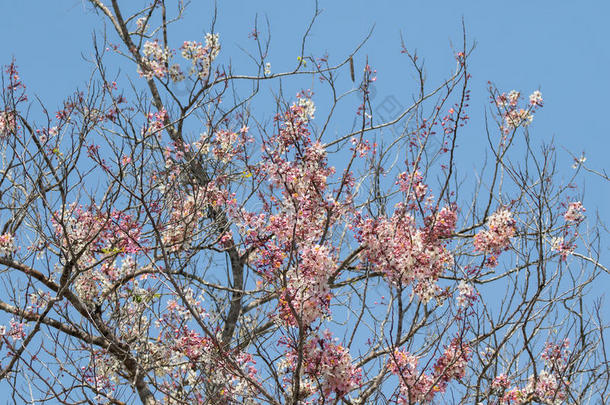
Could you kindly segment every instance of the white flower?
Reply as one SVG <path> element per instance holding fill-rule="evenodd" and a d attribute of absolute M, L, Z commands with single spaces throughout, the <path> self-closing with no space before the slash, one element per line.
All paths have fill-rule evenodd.
<path fill-rule="evenodd" d="M 173 64 L 169 69 L 168 73 L 173 82 L 178 82 L 183 81 L 185 77 L 178 64 Z"/>
<path fill-rule="evenodd" d="M 212 61 L 218 56 L 220 50 L 219 35 L 220 34 L 213 34 L 209 33 L 205 35 L 206 48 L 208 48 L 208 54 L 211 62 Z"/>
<path fill-rule="evenodd" d="M 140 17 L 136 22 L 137 30 L 135 31 L 139 33 L 143 33 L 146 31 L 147 27 L 147 18 L 145 17 Z"/>
<path fill-rule="evenodd" d="M 459 294 L 456 300 L 459 307 L 465 307 L 469 305 L 469 303 L 474 296 L 474 289 L 472 285 L 467 283 L 466 281 L 462 280 L 458 286 L 458 290 Z"/>
<path fill-rule="evenodd" d="M 586 158 L 583 153 L 579 158 L 574 158 L 574 163 L 572 166 L 573 169 L 575 169 L 586 162 Z"/>
<path fill-rule="evenodd" d="M 314 102 L 309 98 L 300 98 L 298 102 L 298 106 L 302 108 L 301 116 L 304 121 L 307 121 L 314 118 L 314 114 L 316 109 L 315 106 Z"/>
<path fill-rule="evenodd" d="M 542 106 L 543 104 L 543 100 L 542 95 L 540 91 L 536 90 L 529 96 L 530 103 L 531 105 L 535 105 Z"/>
<path fill-rule="evenodd" d="M 510 103 L 514 105 L 516 105 L 520 95 L 520 92 L 519 92 L 515 90 L 511 90 L 508 94 L 508 98 Z"/>

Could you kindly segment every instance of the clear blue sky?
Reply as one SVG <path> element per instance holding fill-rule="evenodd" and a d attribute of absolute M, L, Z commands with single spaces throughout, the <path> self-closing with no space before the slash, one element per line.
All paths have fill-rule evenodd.
<path fill-rule="evenodd" d="M 323 12 L 312 31 L 308 54 L 319 56 L 327 51 L 335 62 L 342 58 L 365 37 L 371 27 L 376 25 L 372 37 L 356 59 L 356 66 L 363 67 L 365 55 L 377 72 L 377 101 L 393 95 L 407 105 L 414 87 L 412 72 L 400 52 L 401 32 L 408 48 L 426 60 L 426 70 L 430 83 L 436 83 L 449 75 L 455 65 L 451 44 L 460 47 L 463 17 L 470 43 L 477 43 L 470 61 L 472 98 L 469 124 L 459 139 L 459 157 L 465 166 L 479 167 L 480 154 L 474 153 L 486 140 L 484 130 L 484 112 L 488 105 L 487 82 L 491 81 L 500 89 L 507 91 L 515 89 L 527 94 L 540 88 L 546 104 L 536 118 L 530 132 L 533 142 L 554 140 L 558 150 L 560 175 L 566 178 L 572 174 L 572 161 L 566 150 L 578 155 L 584 152 L 591 168 L 609 170 L 610 129 L 607 124 L 610 89 L 610 2 L 603 0 L 578 2 L 568 1 L 521 1 L 503 2 L 490 0 L 446 1 L 326 1 L 319 4 Z M 5 65 L 14 56 L 30 95 L 36 94 L 52 111 L 79 86 L 83 86 L 91 74 L 91 65 L 84 60 L 91 57 L 92 30 L 102 35 L 102 20 L 84 0 L 0 0 L 0 12 L 3 22 L 0 26 L 0 64 Z M 248 34 L 252 31 L 254 16 L 258 13 L 260 23 L 267 16 L 271 25 L 272 41 L 269 53 L 273 72 L 292 69 L 300 52 L 300 39 L 313 13 L 313 2 L 220 0 L 216 31 L 220 33 L 224 57 L 230 54 L 235 72 L 241 72 L 240 63 L 247 61 L 239 46 L 252 46 Z M 194 0 L 180 29 L 172 40 L 178 45 L 185 40 L 200 40 L 208 30 L 213 2 Z M 579 184 L 590 219 L 598 208 L 603 219 L 610 224 L 610 183 L 586 176 Z M 127 73 L 135 78 L 137 74 L 131 65 Z M 609 257 L 607 243 L 603 246 L 605 256 Z M 122 0 L 121 3 L 132 4 L 136 0 Z"/>

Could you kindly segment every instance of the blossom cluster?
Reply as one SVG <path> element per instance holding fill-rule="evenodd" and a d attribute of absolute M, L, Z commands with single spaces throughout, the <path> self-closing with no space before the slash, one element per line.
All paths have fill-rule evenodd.
<path fill-rule="evenodd" d="M 304 250 L 315 245 L 326 229 L 330 229 L 344 212 L 344 208 L 347 204 L 337 201 L 327 191 L 327 179 L 335 173 L 334 168 L 328 166 L 325 147 L 318 141 L 312 141 L 308 127 L 308 121 L 311 117 L 313 103 L 300 101 L 293 105 L 283 114 L 279 114 L 275 118 L 279 123 L 279 131 L 263 144 L 264 157 L 261 163 L 252 169 L 259 179 L 265 179 L 271 196 L 264 200 L 264 212 L 268 222 L 258 233 L 256 238 L 251 230 L 248 239 L 255 243 L 259 240 L 266 240 L 257 251 L 256 266 L 259 272 L 272 276 L 280 267 L 268 267 L 272 262 L 279 265 L 278 258 L 293 246 Z M 240 218 L 254 218 L 246 212 L 242 211 Z M 298 98 L 306 97 L 304 93 L 299 93 Z"/>
<path fill-rule="evenodd" d="M 3 256 L 9 255 L 15 252 L 16 248 L 15 247 L 15 239 L 13 234 L 9 233 L 4 233 L 6 234 L 0 235 L 0 255 Z"/>
<path fill-rule="evenodd" d="M 279 300 L 279 317 L 289 325 L 297 326 L 299 322 L 307 326 L 328 312 L 331 296 L 328 280 L 336 266 L 327 246 L 314 245 L 306 247 L 299 253 L 300 259 L 297 267 L 290 270 L 288 274 L 288 283 Z"/>
<path fill-rule="evenodd" d="M 442 208 L 436 212 L 424 218 L 424 225 L 426 226 L 427 238 L 428 240 L 443 239 L 449 238 L 454 232 L 457 222 L 457 205 L 450 205 L 452 206 Z"/>
<path fill-rule="evenodd" d="M 368 140 L 359 140 L 354 137 L 352 137 L 350 141 L 353 146 L 349 149 L 355 152 L 358 157 L 363 158 L 367 156 L 370 151 L 373 155 L 376 153 L 377 144 L 375 142 L 371 145 Z"/>
<path fill-rule="evenodd" d="M 137 19 L 136 24 L 136 32 L 143 34 L 145 33 L 148 27 L 148 18 L 146 17 L 141 17 Z"/>
<path fill-rule="evenodd" d="M 0 111 L 0 140 L 5 138 L 9 135 L 15 132 L 16 127 L 16 123 L 15 114 L 10 111 L 6 110 L 4 111 Z"/>
<path fill-rule="evenodd" d="M 398 175 L 398 179 L 396 183 L 399 187 L 402 192 L 405 193 L 407 200 L 412 200 L 421 201 L 426 194 L 428 189 L 427 185 L 423 183 L 423 177 L 420 172 L 416 170 L 411 173 L 404 172 Z"/>
<path fill-rule="evenodd" d="M 167 76 L 174 82 L 179 82 L 185 79 L 185 75 L 178 63 L 169 64 L 174 52 L 160 44 L 158 39 L 144 42 L 142 53 L 142 58 L 139 64 L 138 73 L 143 77 L 149 80 L 153 78 L 162 79 Z M 182 57 L 192 62 L 189 74 L 197 74 L 202 80 L 209 76 L 211 65 L 218 55 L 220 50 L 219 34 L 212 34 L 208 33 L 205 37 L 205 45 L 195 41 L 185 41 L 180 48 Z M 137 20 L 138 32 L 143 33 L 145 29 L 145 17 Z"/>
<path fill-rule="evenodd" d="M 424 403 L 431 403 L 438 392 L 444 393 L 451 380 L 464 378 L 467 366 L 472 354 L 472 349 L 459 338 L 454 338 L 445 349 L 443 354 L 435 361 L 432 374 L 427 374 L 423 371 L 418 371 L 418 357 L 401 349 L 395 349 L 389 360 L 388 366 L 391 372 L 398 376 L 400 388 L 398 400 L 398 404 L 408 404 L 417 402 Z"/>
<path fill-rule="evenodd" d="M 542 95 L 540 91 L 536 90 L 529 96 L 529 100 L 531 105 L 543 106 L 543 100 Z"/>
<path fill-rule="evenodd" d="M 511 384 L 510 380 L 506 374 L 502 373 L 494 378 L 491 385 L 492 390 L 496 390 L 498 391 L 505 390 L 509 388 Z"/>
<path fill-rule="evenodd" d="M 529 97 L 529 104 L 523 108 L 519 108 L 519 102 L 521 98 L 521 93 L 512 89 L 508 94 L 504 93 L 497 96 L 494 101 L 496 105 L 500 110 L 503 119 L 502 130 L 506 133 L 521 126 L 528 126 L 533 120 L 536 109 L 543 106 L 543 99 L 540 91 L 534 91 Z"/>
<path fill-rule="evenodd" d="M 538 374 L 536 379 L 533 375 L 528 378 L 528 382 L 525 388 L 521 389 L 515 387 L 508 389 L 504 388 L 504 385 L 496 384 L 496 389 L 504 392 L 500 399 L 500 404 L 515 405 L 534 403 L 539 403 L 547 405 L 557 405 L 562 404 L 566 397 L 565 389 L 568 383 L 563 381 L 556 375 L 545 370 L 541 370 Z"/>
<path fill-rule="evenodd" d="M 206 403 L 206 394 L 212 388 L 219 399 L 228 403 L 254 404 L 253 398 L 257 395 L 254 385 L 258 380 L 255 358 L 248 353 L 235 349 L 226 349 L 222 347 L 216 336 L 202 335 L 189 327 L 187 323 L 193 318 L 192 311 L 198 314 L 202 320 L 208 317 L 202 305 L 202 298 L 194 296 L 193 291 L 189 289 L 184 292 L 185 298 L 190 308 L 179 304 L 174 298 L 167 302 L 166 310 L 156 324 L 160 331 L 158 339 L 148 343 L 145 350 L 161 386 L 166 394 L 167 403 L 183 403 L 202 404 Z"/>
<path fill-rule="evenodd" d="M 191 61 L 192 65 L 189 74 L 197 74 L 201 79 L 205 79 L 209 75 L 211 64 L 219 54 L 220 50 L 219 34 L 214 34 L 208 33 L 205 37 L 205 46 L 198 42 L 194 41 L 185 41 L 181 48 L 181 53 L 184 58 Z"/>
<path fill-rule="evenodd" d="M 146 133 L 155 134 L 160 137 L 160 131 L 165 127 L 168 117 L 168 113 L 164 108 L 154 113 L 149 113 L 147 118 L 147 122 Z"/>
<path fill-rule="evenodd" d="M 80 297 L 87 302 L 94 302 L 101 292 L 114 281 L 135 270 L 135 264 L 129 254 L 135 254 L 140 252 L 145 241 L 141 236 L 142 230 L 140 225 L 132 216 L 121 211 L 115 211 L 105 212 L 95 205 L 83 207 L 74 203 L 60 212 L 56 212 L 51 219 L 56 235 L 59 239 L 61 248 L 69 260 L 76 259 L 76 264 L 86 271 L 81 271 L 74 281 L 74 289 Z M 118 256 L 123 256 L 123 262 L 121 266 L 117 266 L 111 261 Z"/>
<path fill-rule="evenodd" d="M 511 388 L 512 382 L 506 374 L 500 374 L 493 381 L 490 387 L 492 395 L 499 396 L 499 404 L 512 405 L 524 404 L 534 402 L 549 405 L 557 405 L 563 403 L 567 397 L 566 392 L 570 382 L 560 375 L 565 371 L 569 355 L 569 339 L 564 339 L 559 344 L 552 342 L 547 342 L 542 352 L 540 357 L 544 362 L 546 367 L 538 372 L 536 375 L 529 375 L 525 388 L 520 388 L 516 385 Z"/>
<path fill-rule="evenodd" d="M 586 210 L 581 202 L 577 201 L 578 202 L 573 202 L 568 205 L 568 208 L 563 217 L 567 223 L 581 223 L 584 219 L 584 213 Z"/>
<path fill-rule="evenodd" d="M 516 229 L 515 225 L 516 223 L 511 212 L 506 209 L 501 209 L 489 216 L 487 223 L 487 229 L 479 232 L 475 235 L 474 240 L 475 250 L 492 255 L 490 260 L 488 260 L 488 264 L 493 267 L 497 263 L 495 260 L 498 255 L 509 247 L 511 238 L 515 235 Z"/>
<path fill-rule="evenodd" d="M 211 181 L 204 187 L 200 187 L 190 192 L 175 193 L 169 196 L 171 207 L 169 220 L 162 225 L 161 239 L 166 249 L 170 252 L 179 252 L 189 248 L 200 227 L 200 222 L 205 216 L 207 210 L 207 206 L 218 207 L 222 206 L 230 210 L 235 203 L 233 195 L 222 189 L 220 185 L 215 181 Z"/>
<path fill-rule="evenodd" d="M 149 80 L 154 77 L 159 78 L 164 78 L 168 71 L 167 66 L 170 56 L 170 49 L 164 48 L 160 45 L 158 40 L 146 41 L 143 47 L 143 58 L 138 70 L 139 75 Z"/>
<path fill-rule="evenodd" d="M 431 402 L 439 388 L 434 386 L 434 378 L 418 370 L 419 357 L 403 350 L 395 349 L 390 358 L 388 366 L 391 372 L 398 376 L 400 389 L 399 404 L 406 404 L 419 402 L 424 403 Z"/>
<path fill-rule="evenodd" d="M 361 369 L 355 367 L 348 349 L 340 345 L 332 336 L 328 330 L 321 336 L 312 336 L 305 344 L 302 351 L 302 370 L 307 379 L 301 388 L 301 392 L 305 398 L 316 392 L 322 394 L 319 399 L 320 403 L 328 403 L 330 395 L 334 395 L 335 400 L 340 399 L 352 390 L 358 387 L 362 380 Z M 299 358 L 298 351 L 293 347 L 286 354 L 283 367 L 291 371 L 295 371 Z"/>
<path fill-rule="evenodd" d="M 258 283 L 272 286 L 278 293 L 277 318 L 283 325 L 294 326 L 300 323 L 306 326 L 328 314 L 331 297 L 328 281 L 336 268 L 335 260 L 329 246 L 318 243 L 325 230 L 329 231 L 344 212 L 345 204 L 334 200 L 327 191 L 327 180 L 335 171 L 327 165 L 325 147 L 320 143 L 311 139 L 308 125 L 315 107 L 312 100 L 299 101 L 309 96 L 311 92 L 302 92 L 297 95 L 298 100 L 282 114 L 275 116 L 279 130 L 263 143 L 263 158 L 261 164 L 248 168 L 243 177 L 256 176 L 257 180 L 264 180 L 269 190 L 269 196 L 263 199 L 263 212 L 250 212 L 245 208 L 236 209 L 232 217 L 245 240 L 246 246 L 254 251 L 250 264 L 262 278 Z M 242 138 L 247 132 L 247 127 L 240 130 Z M 218 137 L 212 143 L 216 149 Z"/>
<path fill-rule="evenodd" d="M 575 244 L 566 241 L 564 237 L 556 237 L 551 240 L 551 249 L 556 252 L 558 252 L 560 257 L 563 261 L 567 260 L 567 257 L 573 253 L 575 248 Z"/>
<path fill-rule="evenodd" d="M 298 102 L 292 106 L 297 112 L 303 122 L 307 122 L 314 118 L 314 114 L 316 109 L 313 101 L 311 98 L 311 93 L 307 94 L 304 94 L 298 98 Z"/>
<path fill-rule="evenodd" d="M 24 339 L 26 335 L 24 328 L 25 324 L 22 322 L 18 322 L 15 318 L 11 318 L 10 322 L 10 326 L 8 332 L 5 325 L 0 325 L 0 342 L 2 339 L 2 337 L 6 336 L 11 338 L 13 342 Z M 1 343 L 0 346 L 1 348 Z"/>
<path fill-rule="evenodd" d="M 558 343 L 551 342 L 547 342 L 543 351 L 540 357 L 544 361 L 546 366 L 550 369 L 560 371 L 564 370 L 567 364 L 570 353 L 570 342 L 567 338 Z"/>
<path fill-rule="evenodd" d="M 458 286 L 458 296 L 456 300 L 459 307 L 467 307 L 473 304 L 477 300 L 477 295 L 472 284 L 467 283 L 466 281 L 462 280 Z"/>
<path fill-rule="evenodd" d="M 445 385 L 450 381 L 454 379 L 459 379 L 463 378 L 466 372 L 466 367 L 471 357 L 472 351 L 468 344 L 464 343 L 460 338 L 457 337 L 452 339 L 449 345 L 445 347 L 444 353 L 440 356 L 434 365 L 434 375 L 440 380 L 440 384 Z"/>
<path fill-rule="evenodd" d="M 188 248 L 199 226 L 199 222 L 204 215 L 204 199 L 202 193 L 197 193 L 174 199 L 169 221 L 164 226 L 162 232 L 162 241 L 164 245 L 169 252 L 178 252 Z"/>
<path fill-rule="evenodd" d="M 212 155 L 215 159 L 226 163 L 231 161 L 242 155 L 246 144 L 253 142 L 253 138 L 248 135 L 249 128 L 244 126 L 237 132 L 221 129 L 215 132 L 214 136 L 211 143 L 212 149 L 211 148 Z M 202 152 L 205 150 L 206 144 L 204 139 L 204 143 L 199 143 L 195 146 L 199 146 L 198 150 Z"/>
<path fill-rule="evenodd" d="M 90 354 L 89 365 L 81 367 L 81 372 L 84 380 L 98 392 L 103 392 L 107 396 L 112 397 L 119 381 L 117 373 L 120 369 L 120 363 L 113 358 L 106 350 L 92 350 Z"/>
<path fill-rule="evenodd" d="M 362 220 L 359 226 L 359 237 L 365 249 L 364 254 L 369 262 L 379 267 L 389 282 L 395 285 L 415 284 L 414 291 L 423 302 L 427 302 L 436 295 L 439 289 L 436 282 L 445 270 L 453 264 L 453 256 L 446 248 L 444 238 L 453 232 L 456 218 L 452 208 L 446 207 L 437 214 L 436 218 L 427 220 L 428 227 L 420 228 L 416 226 L 415 218 L 405 210 L 403 205 L 399 204 L 393 216 L 389 218 L 384 217 Z"/>

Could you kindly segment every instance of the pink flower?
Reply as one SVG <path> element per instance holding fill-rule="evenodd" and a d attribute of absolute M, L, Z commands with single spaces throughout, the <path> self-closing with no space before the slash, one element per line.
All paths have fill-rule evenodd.
<path fill-rule="evenodd" d="M 543 100 L 542 95 L 540 91 L 536 90 L 529 96 L 529 100 L 531 105 L 542 106 L 543 104 Z"/>
<path fill-rule="evenodd" d="M 406 213 L 403 207 L 399 206 L 391 218 L 382 217 L 375 220 L 370 219 L 362 221 L 360 228 L 360 238 L 365 249 L 364 253 L 369 262 L 377 266 L 384 274 L 388 282 L 398 285 L 416 284 L 414 291 L 422 301 L 426 302 L 433 297 L 438 290 L 436 282 L 446 268 L 453 264 L 453 255 L 446 249 L 444 241 L 429 237 L 436 231 L 423 230 L 416 227 L 415 220 L 410 214 Z M 450 218 L 446 227 L 439 228 L 438 233 L 442 234 L 447 232 L 453 226 Z"/>
<path fill-rule="evenodd" d="M 543 351 L 540 357 L 543 359 L 547 367 L 557 370 L 563 370 L 567 363 L 570 353 L 569 349 L 570 343 L 569 339 L 566 338 L 559 343 L 547 342 Z"/>
<path fill-rule="evenodd" d="M 18 322 L 13 318 L 10 321 L 10 329 L 7 334 L 9 336 L 13 339 L 13 341 L 19 340 L 23 339 L 26 335 L 26 334 L 24 330 L 24 323 Z"/>
<path fill-rule="evenodd" d="M 412 354 L 403 350 L 395 349 L 390 357 L 388 365 L 391 372 L 399 377 L 400 395 L 398 403 L 403 404 L 408 404 L 416 402 L 428 403 L 432 401 L 439 388 L 434 386 L 434 378 L 424 373 L 417 370 L 419 358 Z"/>
<path fill-rule="evenodd" d="M 423 177 L 419 171 L 415 171 L 409 174 L 410 173 L 404 172 L 399 174 L 397 182 L 396 182 L 399 186 L 401 191 L 405 193 L 408 200 L 422 200 L 427 192 L 428 186 L 423 183 Z"/>
<path fill-rule="evenodd" d="M 479 251 L 496 256 L 508 248 L 510 244 L 510 240 L 514 235 L 516 230 L 515 223 L 511 212 L 505 209 L 501 209 L 490 216 L 487 222 L 487 230 L 483 230 L 476 234 L 474 240 L 475 251 Z"/>
<path fill-rule="evenodd" d="M 330 333 L 326 331 L 323 337 L 316 336 L 306 342 L 303 351 L 302 365 L 304 374 L 312 380 L 319 384 L 323 394 L 327 398 L 334 393 L 335 399 L 340 399 L 352 390 L 358 387 L 362 380 L 361 369 L 357 368 L 353 365 L 351 356 L 348 350 L 335 342 Z M 291 368 L 295 367 L 298 360 L 297 351 L 293 350 L 287 353 L 286 359 Z M 311 391 L 306 389 L 305 392 L 311 396 Z"/>
<path fill-rule="evenodd" d="M 16 123 L 15 114 L 10 111 L 6 110 L 4 111 L 0 111 L 0 139 L 3 139 L 15 131 L 16 127 Z"/>
<path fill-rule="evenodd" d="M 510 380 L 506 374 L 501 374 L 497 376 L 496 376 L 493 381 L 491 385 L 492 389 L 499 390 L 504 390 L 509 388 L 510 386 Z"/>
<path fill-rule="evenodd" d="M 473 304 L 473 302 L 477 300 L 477 296 L 472 285 L 467 283 L 466 281 L 462 280 L 458 286 L 458 290 L 459 294 L 457 299 L 456 299 L 458 306 L 463 307 L 467 307 Z"/>
<path fill-rule="evenodd" d="M 328 280 L 336 265 L 330 253 L 330 249 L 325 246 L 316 245 L 304 247 L 301 253 L 298 267 L 289 270 L 288 287 L 283 291 L 279 301 L 279 317 L 289 325 L 298 325 L 298 320 L 307 326 L 317 319 L 328 313 L 332 296 Z"/>
<path fill-rule="evenodd" d="M 570 255 L 574 252 L 575 246 L 569 242 L 566 242 L 563 237 L 557 237 L 552 239 L 551 244 L 551 249 L 559 253 L 561 260 L 565 261 L 569 255 Z"/>
<path fill-rule="evenodd" d="M 578 223 L 584 221 L 584 213 L 586 210 L 580 201 L 576 201 L 578 202 L 573 202 L 569 204 L 568 208 L 564 215 L 565 221 L 569 223 Z"/>
<path fill-rule="evenodd" d="M 158 40 L 146 41 L 143 47 L 143 56 L 141 64 L 138 68 L 138 73 L 143 77 L 149 80 L 154 77 L 159 78 L 163 78 L 168 72 L 167 67 L 166 67 L 169 60 L 170 54 L 169 50 L 161 47 Z"/>
<path fill-rule="evenodd" d="M 434 375 L 445 383 L 453 379 L 459 379 L 463 378 L 466 372 L 466 367 L 471 356 L 472 350 L 469 346 L 465 344 L 458 338 L 454 338 L 446 348 L 443 354 L 437 361 L 434 366 Z"/>
<path fill-rule="evenodd" d="M 16 248 L 15 247 L 15 240 L 13 235 L 9 233 L 6 233 L 0 236 L 0 255 L 8 255 L 15 252 Z"/>
<path fill-rule="evenodd" d="M 388 366 L 391 372 L 399 377 L 400 395 L 397 403 L 404 404 L 409 404 L 417 402 L 430 403 L 437 392 L 445 392 L 447 385 L 451 380 L 463 378 L 466 372 L 466 367 L 471 356 L 472 350 L 469 346 L 462 343 L 459 338 L 454 338 L 446 348 L 442 356 L 438 358 L 434 366 L 434 371 L 430 376 L 417 370 L 419 358 L 403 350 L 395 349 L 389 359 Z"/>

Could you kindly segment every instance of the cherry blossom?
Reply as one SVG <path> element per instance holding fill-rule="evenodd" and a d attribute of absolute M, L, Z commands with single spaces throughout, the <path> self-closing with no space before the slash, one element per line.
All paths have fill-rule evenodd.
<path fill-rule="evenodd" d="M 6 234 L 0 235 L 0 255 L 9 255 L 14 252 L 16 248 L 15 245 L 15 239 L 13 235 L 9 233 L 4 233 Z"/>
<path fill-rule="evenodd" d="M 161 79 L 168 73 L 167 66 L 170 56 L 170 51 L 167 49 L 163 49 L 158 40 L 153 41 L 145 41 L 143 48 L 143 56 L 144 56 L 142 64 L 138 69 L 138 73 L 143 77 L 150 80 L 154 77 Z"/>
<path fill-rule="evenodd" d="M 475 235 L 474 241 L 475 251 L 478 251 L 497 256 L 509 247 L 511 238 L 515 235 L 516 230 L 515 225 L 515 221 L 511 212 L 506 209 L 501 209 L 489 216 L 486 222 L 487 230 L 482 230 Z"/>
<path fill-rule="evenodd" d="M 361 381 L 361 370 L 354 366 L 348 350 L 337 343 L 328 330 L 322 336 L 314 336 L 305 343 L 301 360 L 303 372 L 310 380 L 305 382 L 303 389 L 306 396 L 310 395 L 314 392 L 319 392 L 318 403 L 326 403 L 333 394 L 335 400 L 340 399 L 352 390 L 358 387 Z M 292 348 L 286 355 L 284 362 L 289 370 L 294 370 L 299 362 L 299 354 Z"/>
<path fill-rule="evenodd" d="M 425 218 L 424 227 L 417 227 L 415 218 L 407 212 L 403 204 L 399 202 L 392 217 L 388 218 L 368 219 L 362 220 L 359 226 L 359 237 L 363 244 L 365 257 L 373 264 L 379 267 L 389 282 L 397 286 L 411 284 L 415 284 L 413 291 L 422 301 L 427 302 L 440 291 L 436 282 L 446 269 L 453 264 L 453 257 L 447 248 L 445 238 L 453 232 L 456 219 L 455 207 L 444 207 L 437 214 Z"/>
<path fill-rule="evenodd" d="M 16 128 L 16 122 L 15 117 L 13 112 L 4 110 L 6 111 L 0 111 L 0 139 L 6 138 L 6 137 L 15 132 Z"/>
<path fill-rule="evenodd" d="M 573 202 L 569 204 L 567 210 L 563 216 L 567 223 L 578 223 L 584 221 L 584 213 L 586 210 L 580 201 L 576 201 L 578 202 Z"/>
<path fill-rule="evenodd" d="M 583 295 L 603 267 L 586 253 L 595 251 L 580 233 L 585 210 L 558 176 L 533 172 L 539 162 L 553 162 L 552 148 L 544 148 L 539 160 L 531 122 L 545 104 L 539 90 L 526 97 L 518 90 L 501 93 L 493 88 L 489 116 L 499 124 L 487 133 L 493 159 L 475 176 L 456 175 L 463 127 L 470 123 L 469 49 L 455 50 L 456 70 L 441 86 L 427 86 L 421 62 L 404 48 L 403 54 L 420 79 L 413 98 L 397 93 L 376 99 L 376 72 L 358 52 L 338 56 L 316 55 L 305 34 L 296 66 L 272 74 L 270 60 L 282 57 L 264 42 L 270 37 L 256 20 L 247 60 L 220 57 L 220 37 L 213 22 L 202 39 L 191 40 L 173 27 L 187 19 L 184 2 L 153 2 L 141 10 L 95 1 L 90 4 L 108 21 L 107 45 L 133 66 L 124 73 L 103 65 L 109 58 L 99 58 L 93 80 L 53 108 L 38 100 L 30 105 L 14 63 L 4 71 L 0 113 L 1 162 L 0 197 L 3 230 L 0 236 L 0 260 L 5 290 L 0 306 L 5 326 L 0 326 L 0 381 L 12 387 L 14 396 L 34 402 L 180 404 L 449 403 L 552 404 L 589 396 L 604 382 L 603 341 L 596 321 L 584 322 Z M 363 66 L 362 82 L 345 82 L 350 66 Z M 568 338 L 581 335 L 578 350 L 570 351 Z M 541 334 L 562 333 L 563 339 L 544 341 Z M 32 380 L 25 385 L 11 376 L 23 375 Z M 595 381 L 584 388 L 569 381 Z M 519 157 L 516 152 L 526 142 L 528 152 Z M 585 247 L 575 255 L 576 241 Z"/>
<path fill-rule="evenodd" d="M 399 377 L 400 391 L 398 404 L 407 404 L 416 402 L 425 403 L 431 403 L 437 393 L 445 392 L 447 386 L 452 380 L 463 378 L 472 352 L 471 348 L 461 342 L 460 338 L 454 338 L 446 348 L 444 352 L 435 362 L 432 373 L 428 374 L 417 370 L 419 358 L 401 349 L 395 349 L 389 360 L 389 368 L 391 372 Z"/>

